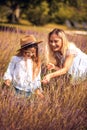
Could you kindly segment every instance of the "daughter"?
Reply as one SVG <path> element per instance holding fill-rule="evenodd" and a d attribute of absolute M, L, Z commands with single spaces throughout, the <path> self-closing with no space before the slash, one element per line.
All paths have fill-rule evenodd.
<path fill-rule="evenodd" d="M 24 36 L 24 37 L 20 39 L 20 43 L 21 47 L 18 51 L 18 54 L 15 56 L 13 56 L 11 62 L 10 62 L 8 67 L 7 70 L 4 75 L 5 85 L 10 86 L 11 83 L 11 81 L 17 93 L 21 93 L 20 94 L 24 92 L 26 96 L 28 96 L 32 94 L 32 93 L 36 93 L 38 95 L 43 98 L 43 96 L 41 86 L 41 80 L 40 82 L 41 78 L 40 76 L 41 70 L 41 65 L 38 53 L 38 44 L 42 42 L 43 41 L 37 41 L 33 35 L 27 35 L 29 36 Z"/>

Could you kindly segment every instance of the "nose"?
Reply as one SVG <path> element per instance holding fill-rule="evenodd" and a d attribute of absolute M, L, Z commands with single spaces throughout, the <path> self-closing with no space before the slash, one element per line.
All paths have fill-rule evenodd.
<path fill-rule="evenodd" d="M 33 53 L 30 53 L 30 56 L 33 56 Z"/>
<path fill-rule="evenodd" d="M 55 42 L 53 40 L 52 45 L 53 46 L 55 46 Z"/>

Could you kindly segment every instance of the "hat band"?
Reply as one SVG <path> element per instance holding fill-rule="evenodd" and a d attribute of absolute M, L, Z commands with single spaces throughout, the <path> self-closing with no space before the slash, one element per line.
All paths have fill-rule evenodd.
<path fill-rule="evenodd" d="M 26 44 L 21 46 L 21 48 L 24 48 L 30 46 L 34 44 L 36 44 L 36 42 L 30 42 L 32 43 L 28 43 Z"/>

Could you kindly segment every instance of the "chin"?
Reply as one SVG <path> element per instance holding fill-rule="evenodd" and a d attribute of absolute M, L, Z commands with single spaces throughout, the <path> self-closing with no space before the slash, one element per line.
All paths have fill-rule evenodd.
<path fill-rule="evenodd" d="M 53 49 L 54 52 L 56 52 L 60 50 L 61 49 Z"/>
<path fill-rule="evenodd" d="M 31 59 L 31 57 L 26 58 L 29 59 Z"/>

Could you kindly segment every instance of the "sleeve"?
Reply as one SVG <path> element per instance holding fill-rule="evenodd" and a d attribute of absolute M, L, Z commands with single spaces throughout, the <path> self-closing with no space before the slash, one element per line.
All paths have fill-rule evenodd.
<path fill-rule="evenodd" d="M 36 78 L 34 84 L 35 82 L 34 89 L 34 90 L 38 88 L 41 90 L 39 91 L 42 91 L 41 84 L 41 68 Z"/>
<path fill-rule="evenodd" d="M 67 54 L 65 55 L 70 55 L 71 54 L 75 56 L 77 55 L 77 47 L 72 43 L 71 45 L 70 43 L 69 49 L 68 47 Z"/>
<path fill-rule="evenodd" d="M 37 87 L 40 88 L 41 86 L 41 70 L 40 70 L 38 75 L 37 78 Z"/>
<path fill-rule="evenodd" d="M 5 73 L 3 79 L 6 80 L 8 79 L 12 81 L 12 76 L 14 71 L 15 63 L 15 57 L 12 57 L 12 58 Z"/>

